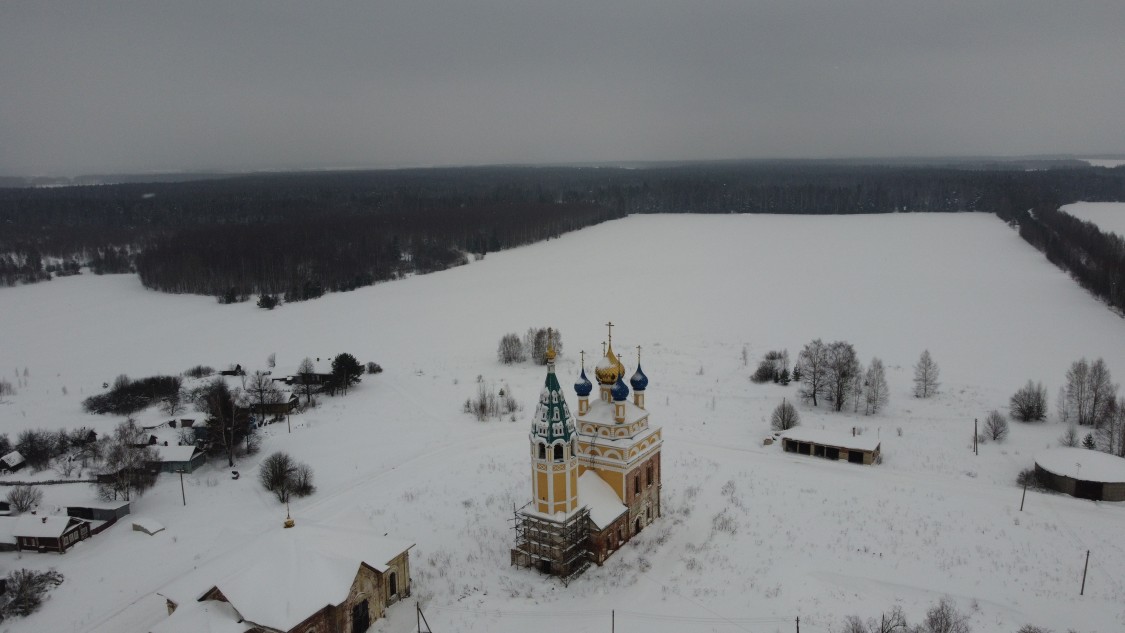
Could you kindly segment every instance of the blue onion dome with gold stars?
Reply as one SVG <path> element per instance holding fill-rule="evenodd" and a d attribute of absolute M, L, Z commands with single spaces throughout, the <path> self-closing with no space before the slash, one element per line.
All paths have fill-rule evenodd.
<path fill-rule="evenodd" d="M 649 381 L 638 362 L 638 367 L 630 380 L 630 384 L 633 390 L 638 391 L 645 391 Z"/>
<path fill-rule="evenodd" d="M 619 402 L 625 400 L 628 396 L 629 390 L 623 380 L 619 377 L 617 381 L 611 389 L 611 394 L 614 400 Z"/>
<path fill-rule="evenodd" d="M 587 377 L 583 368 L 579 378 L 574 385 L 574 390 L 579 397 L 588 397 L 592 391 L 593 386 Z"/>

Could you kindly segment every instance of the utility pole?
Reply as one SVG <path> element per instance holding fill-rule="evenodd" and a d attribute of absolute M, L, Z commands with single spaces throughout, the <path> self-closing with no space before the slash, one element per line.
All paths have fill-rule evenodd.
<path fill-rule="evenodd" d="M 974 454 L 979 456 L 978 443 L 978 423 L 977 419 L 974 419 L 974 434 L 973 440 L 974 440 L 973 444 Z"/>
<path fill-rule="evenodd" d="M 615 610 L 611 610 L 611 633 L 615 633 Z"/>
<path fill-rule="evenodd" d="M 1020 512 L 1022 512 L 1024 507 L 1024 503 L 1026 498 L 1027 484 L 1026 482 L 1025 482 L 1022 495 L 1021 500 Z"/>
<path fill-rule="evenodd" d="M 799 616 L 797 616 L 796 619 L 796 633 L 800 633 L 799 622 Z"/>
<path fill-rule="evenodd" d="M 187 507 L 186 506 L 186 494 L 184 488 L 183 477 L 184 471 L 182 468 L 177 470 L 179 474 L 180 478 L 182 496 L 183 502 L 183 506 Z"/>
<path fill-rule="evenodd" d="M 1087 574 L 1089 558 L 1090 554 L 1090 550 L 1087 550 L 1082 582 L 1080 593 L 1080 596 L 1084 595 L 1084 588 Z"/>

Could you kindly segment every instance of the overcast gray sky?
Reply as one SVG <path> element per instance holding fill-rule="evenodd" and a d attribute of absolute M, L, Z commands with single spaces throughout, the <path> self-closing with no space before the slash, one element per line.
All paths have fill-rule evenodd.
<path fill-rule="evenodd" d="M 364 2 L 225 0 L 135 1 L 7 0 L 0 4 L 0 174 L 23 175 L 194 169 L 243 169 L 779 157 L 838 157 L 1125 152 L 1125 0 L 371 0 Z"/>

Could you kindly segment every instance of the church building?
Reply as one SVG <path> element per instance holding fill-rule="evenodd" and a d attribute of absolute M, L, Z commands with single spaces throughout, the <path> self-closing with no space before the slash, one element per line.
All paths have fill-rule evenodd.
<path fill-rule="evenodd" d="M 529 434 L 532 501 L 516 512 L 517 546 L 511 551 L 513 565 L 533 566 L 544 572 L 570 579 L 593 563 L 599 564 L 661 515 L 661 428 L 650 425 L 644 397 L 649 380 L 640 367 L 640 350 L 638 346 L 637 368 L 626 386 L 625 367 L 612 348 L 612 326 L 610 322 L 608 345 L 594 372 L 598 384 L 596 396 L 583 366 L 574 388 L 577 399 L 577 416 L 572 414 L 555 371 L 555 351 L 551 343 L 547 352 L 547 374 Z"/>

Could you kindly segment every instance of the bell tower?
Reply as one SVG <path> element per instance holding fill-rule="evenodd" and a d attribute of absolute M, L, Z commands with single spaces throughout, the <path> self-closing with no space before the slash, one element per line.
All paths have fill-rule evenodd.
<path fill-rule="evenodd" d="M 547 375 L 534 418 L 530 435 L 533 497 L 537 511 L 543 514 L 570 513 L 578 508 L 578 460 L 575 422 L 571 414 L 555 372 L 555 351 L 553 345 L 553 333 L 548 330 Z"/>

